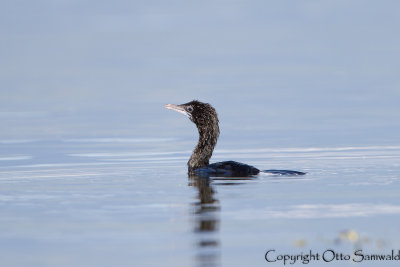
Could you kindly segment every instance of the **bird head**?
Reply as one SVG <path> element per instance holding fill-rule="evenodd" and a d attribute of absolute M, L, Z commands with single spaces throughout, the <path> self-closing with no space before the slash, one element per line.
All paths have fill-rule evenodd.
<path fill-rule="evenodd" d="M 196 124 L 197 127 L 206 127 L 214 124 L 218 124 L 218 117 L 216 111 L 210 104 L 201 102 L 194 99 L 193 101 L 183 104 L 178 105 L 170 104 L 165 105 L 165 108 L 173 110 L 183 114 L 187 116 L 192 122 Z"/>

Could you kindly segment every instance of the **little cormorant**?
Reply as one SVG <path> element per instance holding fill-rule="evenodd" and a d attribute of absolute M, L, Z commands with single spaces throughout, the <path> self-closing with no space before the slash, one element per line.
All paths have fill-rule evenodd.
<path fill-rule="evenodd" d="M 169 104 L 165 105 L 165 108 L 179 112 L 189 117 L 189 118 L 197 127 L 199 134 L 199 138 L 198 143 L 193 152 L 188 162 L 188 169 L 189 175 L 206 176 L 241 177 L 246 177 L 256 175 L 260 173 L 260 170 L 252 166 L 234 161 L 226 161 L 209 164 L 209 160 L 211 157 L 219 136 L 219 120 L 215 109 L 210 104 L 201 102 L 196 100 L 194 100 L 185 104 L 177 105 Z M 261 172 L 279 175 L 304 175 L 305 173 L 296 171 L 284 170 L 266 170 Z"/>

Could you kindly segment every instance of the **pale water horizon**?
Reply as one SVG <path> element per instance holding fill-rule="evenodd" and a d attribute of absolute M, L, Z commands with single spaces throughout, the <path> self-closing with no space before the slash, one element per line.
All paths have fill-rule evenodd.
<path fill-rule="evenodd" d="M 206 1 L 195 3 L 184 1 L 27 1 L 1 2 L 0 15 L 0 256 L 5 266 L 284 266 L 282 261 L 271 263 L 265 260 L 266 251 L 275 250 L 273 257 L 334 251 L 345 256 L 346 260 L 317 260 L 310 263 L 316 266 L 334 265 L 397 266 L 398 260 L 353 262 L 357 249 L 367 254 L 389 255 L 400 250 L 400 237 L 396 222 L 400 219 L 399 183 L 400 163 L 400 34 L 399 1 L 307 1 L 285 2 L 263 1 Z M 212 104 L 219 114 L 221 134 L 210 162 L 233 160 L 253 165 L 260 169 L 288 169 L 307 172 L 306 176 L 292 177 L 260 175 L 244 179 L 214 178 L 210 179 L 189 179 L 187 173 L 187 161 L 197 140 L 197 129 L 187 118 L 165 109 L 164 104 L 182 104 L 195 99 Z"/>

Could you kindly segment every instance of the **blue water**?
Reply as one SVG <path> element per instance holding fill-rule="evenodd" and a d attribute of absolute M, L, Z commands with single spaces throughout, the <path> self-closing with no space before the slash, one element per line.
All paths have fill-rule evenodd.
<path fill-rule="evenodd" d="M 252 179 L 188 179 L 186 172 L 186 162 L 191 151 L 169 148 L 186 146 L 186 142 L 178 139 L 127 138 L 123 139 L 106 138 L 92 139 L 68 139 L 70 140 L 3 142 L 11 156 L 1 158 L 0 179 L 0 204 L 1 216 L 0 244 L 2 261 L 5 266 L 119 266 L 134 265 L 157 266 L 161 265 L 182 266 L 265 266 L 264 253 L 271 248 L 278 253 L 307 253 L 311 248 L 315 254 L 331 249 L 344 254 L 352 254 L 357 248 L 369 253 L 387 253 L 400 247 L 400 236 L 396 222 L 400 219 L 400 205 L 399 194 L 400 146 L 271 148 L 216 150 L 214 160 L 234 159 L 263 168 L 290 168 L 309 172 L 305 177 L 284 177 L 261 175 Z M 397 266 L 397 262 L 385 262 L 385 266 Z M 351 261 L 335 261 L 338 266 Z M 370 267 L 377 262 L 363 262 Z"/>
<path fill-rule="evenodd" d="M 280 266 L 283 262 L 267 263 L 263 257 L 268 250 L 275 249 L 275 255 L 313 252 L 321 254 L 329 248 L 346 255 L 361 249 L 369 253 L 389 253 L 400 249 L 399 222 L 400 92 L 400 35 L 399 2 L 393 0 L 382 2 L 361 0 L 311 1 L 201 1 L 88 1 L 23 0 L 0 3 L 0 255 L 2 266 Z M 163 108 L 165 103 L 180 104 L 194 99 L 211 103 L 219 114 L 221 133 L 212 161 L 234 160 L 253 165 L 260 169 L 290 169 L 308 172 L 304 177 L 281 177 L 261 175 L 253 179 L 227 179 L 191 180 L 187 178 L 186 163 L 198 137 L 194 126 L 187 118 Z M 350 261 L 334 261 L 330 265 L 342 266 Z M 399 262 L 385 261 L 383 266 L 397 266 Z M 309 264 L 325 267 L 328 263 L 318 261 Z M 376 260 L 359 265 L 376 266 Z"/>

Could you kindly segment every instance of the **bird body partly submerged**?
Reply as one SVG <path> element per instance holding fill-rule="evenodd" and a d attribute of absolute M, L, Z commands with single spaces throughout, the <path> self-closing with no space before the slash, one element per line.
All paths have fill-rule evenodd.
<path fill-rule="evenodd" d="M 223 162 L 219 162 L 215 163 L 202 167 L 190 170 L 189 169 L 189 174 L 200 176 L 207 176 L 228 177 L 246 177 L 255 175 L 259 174 L 260 170 L 252 166 L 245 164 L 233 161 L 225 161 Z"/>
<path fill-rule="evenodd" d="M 253 166 L 238 162 L 234 161 L 224 161 L 210 164 L 206 166 L 190 170 L 188 174 L 203 177 L 213 176 L 214 177 L 246 177 L 258 175 L 260 173 L 272 175 L 284 175 L 288 176 L 305 175 L 306 173 L 298 171 L 288 170 L 275 170 L 277 169 L 259 170 Z"/>
<path fill-rule="evenodd" d="M 180 105 L 167 104 L 165 107 L 172 110 L 179 112 L 189 117 L 189 118 L 197 127 L 199 134 L 199 140 L 188 162 L 188 169 L 189 175 L 203 176 L 236 177 L 244 177 L 253 176 L 259 174 L 260 170 L 252 166 L 234 161 L 226 161 L 209 164 L 209 160 L 211 157 L 219 136 L 219 123 L 218 116 L 214 108 L 210 104 L 200 102 L 195 100 L 188 103 Z M 282 170 L 266 170 L 261 172 L 279 175 L 304 175 L 305 173 L 296 171 Z"/>

